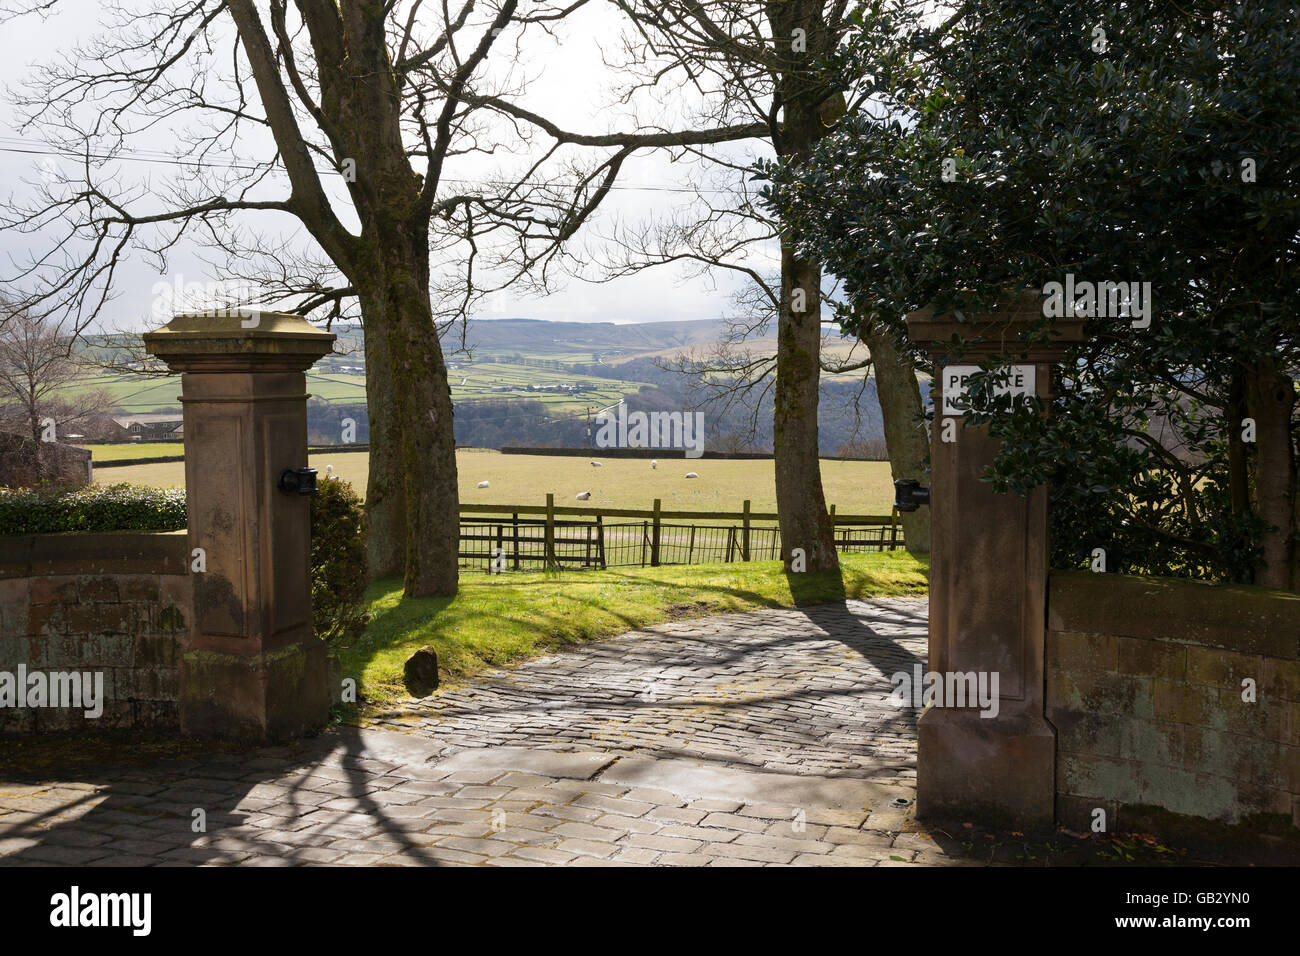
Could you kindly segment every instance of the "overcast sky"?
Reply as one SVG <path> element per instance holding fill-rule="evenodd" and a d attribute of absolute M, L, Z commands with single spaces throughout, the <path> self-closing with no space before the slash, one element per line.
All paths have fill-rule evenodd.
<path fill-rule="evenodd" d="M 570 279 L 548 297 L 527 297 L 512 290 L 487 303 L 480 316 L 626 322 L 717 318 L 735 311 L 730 299 L 737 282 L 725 270 L 712 278 L 686 278 L 674 265 L 599 285 Z M 591 4 L 561 28 L 559 41 L 541 36 L 527 46 L 521 67 L 528 80 L 525 102 L 569 129 L 586 133 L 629 128 L 627 118 L 611 107 L 613 75 L 602 63 L 602 49 L 612 53 L 621 23 L 618 13 L 603 2 Z M 29 17 L 0 27 L 0 81 L 6 89 L 25 80 L 31 64 L 45 62 L 67 51 L 74 40 L 94 33 L 103 14 L 99 4 L 85 0 L 64 0 L 57 15 L 43 22 Z M 690 196 L 679 191 L 688 172 L 657 154 L 627 163 L 617 188 L 582 238 L 599 254 L 600 237 L 618 218 L 632 223 L 665 214 Z M 188 245 L 174 252 L 165 276 L 138 257 L 128 264 L 115 286 L 118 298 L 109 310 L 115 327 L 148 325 L 157 282 L 206 281 L 221 277 Z M 40 130 L 17 131 L 12 103 L 7 95 L 0 111 L 0 195 L 31 196 L 31 189 L 22 180 L 37 180 L 50 165 L 65 161 L 26 150 L 42 150 Z M 129 145 L 136 151 L 169 151 L 175 142 L 165 133 L 138 135 Z M 263 213 L 255 226 L 278 233 L 292 248 L 295 224 L 285 216 L 273 223 Z M 0 255 L 21 257 L 27 247 L 23 237 L 0 232 Z M 170 166 L 135 162 L 132 166 L 153 176 L 167 176 Z M 757 266 L 770 269 L 775 262 L 776 248 L 765 249 Z M 463 167 L 457 173 L 473 179 L 476 169 Z"/>

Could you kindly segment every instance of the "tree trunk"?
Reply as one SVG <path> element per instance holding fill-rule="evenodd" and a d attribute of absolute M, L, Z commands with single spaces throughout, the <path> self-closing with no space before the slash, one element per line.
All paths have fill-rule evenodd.
<path fill-rule="evenodd" d="M 1256 566 L 1255 583 L 1262 586 L 1289 590 L 1296 587 L 1294 528 L 1295 524 L 1296 468 L 1291 419 L 1295 401 L 1294 383 L 1273 358 L 1265 358 L 1255 363 L 1247 372 L 1246 400 L 1249 412 L 1256 424 L 1256 443 L 1255 494 L 1257 515 L 1272 527 L 1262 535 L 1260 559 Z"/>
<path fill-rule="evenodd" d="M 392 383 L 392 370 L 388 346 L 382 296 L 368 295 L 360 297 L 365 326 L 366 386 L 369 425 L 369 465 L 366 494 L 368 571 L 371 578 L 392 576 L 404 573 L 406 552 L 405 492 L 401 451 L 401 436 L 397 398 Z"/>
<path fill-rule="evenodd" d="M 818 420 L 820 364 L 820 268 L 816 262 L 797 256 L 792 248 L 783 244 L 781 270 L 781 299 L 778 323 L 777 367 L 774 400 L 774 447 L 777 508 L 786 570 L 794 570 L 793 550 L 803 549 L 807 570 L 827 570 L 839 567 L 830 517 L 827 512 L 820 472 L 818 437 Z"/>
<path fill-rule="evenodd" d="M 34 484 L 40 484 L 46 476 L 45 457 L 42 453 L 42 431 L 37 403 L 35 395 L 35 386 L 33 385 L 30 400 L 26 402 L 32 439 L 33 439 L 31 465 L 34 477 Z"/>
<path fill-rule="evenodd" d="M 928 452 L 927 435 L 922 415 L 921 395 L 915 369 L 911 361 L 901 355 L 891 335 L 884 330 L 873 329 L 862 334 L 871 358 L 883 420 L 885 439 L 893 479 L 911 478 L 921 479 L 925 472 L 925 461 Z M 921 507 L 914 511 L 900 513 L 907 550 L 914 554 L 928 554 L 930 550 L 931 514 L 929 507 Z"/>
<path fill-rule="evenodd" d="M 386 380 L 378 384 L 386 390 L 377 407 L 371 406 L 372 440 L 379 437 L 382 459 L 372 462 L 371 482 L 379 481 L 388 497 L 381 505 L 381 533 L 396 539 L 400 522 L 404 544 L 404 596 L 454 595 L 457 591 L 459 538 L 458 487 L 451 392 L 429 299 L 427 227 L 419 223 L 390 223 L 375 232 L 379 239 L 367 282 L 367 296 L 376 300 L 380 322 L 366 325 L 384 333 L 382 346 L 370 353 L 371 335 L 367 336 L 368 395 L 370 378 L 381 378 L 370 366 L 374 353 L 389 365 Z M 402 481 L 400 514 L 391 495 L 399 475 Z M 392 559 L 381 543 L 376 545 L 381 561 Z"/>
<path fill-rule="evenodd" d="M 803 549 L 807 570 L 828 570 L 839 568 L 832 523 L 827 512 L 820 471 L 818 429 L 821 324 L 821 263 L 796 253 L 798 237 L 784 224 L 781 231 L 781 267 L 774 405 L 774 451 L 777 506 L 786 570 L 794 570 L 793 550 Z M 805 71 L 810 59 L 834 50 L 835 39 L 825 25 L 821 0 L 800 0 L 792 3 L 768 1 L 765 6 L 773 37 L 789 43 L 789 66 L 774 73 L 775 95 L 782 105 L 784 124 L 771 135 L 777 157 L 805 159 L 829 127 L 821 118 L 828 91 L 811 87 Z M 796 49 L 793 40 L 798 35 L 808 40 L 806 50 Z"/>

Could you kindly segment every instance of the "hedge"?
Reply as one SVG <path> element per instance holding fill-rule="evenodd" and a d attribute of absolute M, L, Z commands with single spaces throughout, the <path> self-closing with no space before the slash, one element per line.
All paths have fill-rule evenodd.
<path fill-rule="evenodd" d="M 348 482 L 335 478 L 322 481 L 310 503 L 311 525 L 311 577 L 314 629 L 316 636 L 334 646 L 349 646 L 364 633 L 369 618 L 368 605 L 365 599 L 368 582 L 367 574 L 366 519 L 363 501 Z"/>
<path fill-rule="evenodd" d="M 187 528 L 185 489 L 161 489 L 124 483 L 110 486 L 88 486 L 79 490 L 54 489 L 0 489 L 0 536 L 68 532 L 175 531 Z M 315 633 L 329 644 L 349 645 L 363 633 L 369 617 L 364 595 L 367 587 L 364 503 L 347 482 L 326 479 L 312 499 L 311 576 Z"/>
<path fill-rule="evenodd" d="M 123 483 L 109 486 L 91 486 L 71 491 L 64 489 L 0 489 L 0 535 L 12 535 L 69 532 L 158 531 L 183 530 L 186 526 L 185 489 L 160 489 Z"/>

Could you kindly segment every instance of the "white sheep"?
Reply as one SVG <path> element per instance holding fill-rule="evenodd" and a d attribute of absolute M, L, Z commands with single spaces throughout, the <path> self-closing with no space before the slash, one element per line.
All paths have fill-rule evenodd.
<path fill-rule="evenodd" d="M 477 488 L 484 489 L 490 487 L 490 482 L 485 480 L 486 481 L 481 481 L 477 484 Z"/>
<path fill-rule="evenodd" d="M 651 464 L 652 470 L 657 469 L 658 464 L 657 460 L 651 460 Z"/>
<path fill-rule="evenodd" d="M 585 491 L 580 493 L 575 496 L 576 499 L 584 501 L 589 500 L 591 496 L 591 492 Z"/>
<path fill-rule="evenodd" d="M 698 478 L 699 477 L 698 473 L 694 472 L 690 472 L 685 475 L 685 478 L 690 479 Z"/>
<path fill-rule="evenodd" d="M 592 467 L 603 467 L 602 463 L 598 461 L 592 460 L 590 463 Z"/>

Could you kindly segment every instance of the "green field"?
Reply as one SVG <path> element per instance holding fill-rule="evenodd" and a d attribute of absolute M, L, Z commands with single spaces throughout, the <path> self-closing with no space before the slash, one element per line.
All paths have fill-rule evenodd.
<path fill-rule="evenodd" d="M 549 411 L 578 411 L 590 405 L 601 406 L 612 404 L 625 395 L 638 391 L 643 383 L 621 381 L 514 364 L 482 363 L 449 370 L 453 401 L 461 405 L 485 400 L 532 399 L 543 403 Z M 82 377 L 76 384 L 55 391 L 56 395 L 103 391 L 123 414 L 144 413 L 158 409 L 179 409 L 180 378 L 150 376 L 128 373 L 104 373 Z M 313 397 L 332 403 L 351 404 L 365 402 L 365 375 L 313 369 L 307 372 L 307 389 Z M 528 392 L 527 385 L 542 385 L 575 384 L 592 386 L 589 390 L 579 393 Z M 511 387 L 509 392 L 493 392 L 492 387 Z"/>
<path fill-rule="evenodd" d="M 461 503 L 544 505 L 547 492 L 555 493 L 557 505 L 617 508 L 649 509 L 657 497 L 665 510 L 701 510 L 738 511 L 747 497 L 755 511 L 775 511 L 774 466 L 771 460 L 660 459 L 656 470 L 645 459 L 599 459 L 603 467 L 593 468 L 587 458 L 513 455 L 488 450 L 464 449 L 457 451 Z M 834 504 L 840 513 L 889 514 L 895 496 L 888 462 L 821 461 L 821 471 L 828 504 Z M 128 482 L 163 487 L 184 485 L 184 462 L 176 462 L 96 470 L 95 481 L 102 484 Z M 368 462 L 367 453 L 325 453 L 310 455 L 310 464 L 324 474 L 328 466 L 364 494 Z M 591 498 L 585 502 L 575 500 L 576 493 L 591 491 Z M 491 483 L 487 490 L 475 487 L 483 479 Z M 695 480 L 683 477 L 692 470 L 701 476 Z"/>
<path fill-rule="evenodd" d="M 92 450 L 92 463 L 132 459 L 157 458 L 184 455 L 184 445 L 180 442 L 129 442 L 125 443 L 97 444 L 83 443 L 78 446 Z"/>

